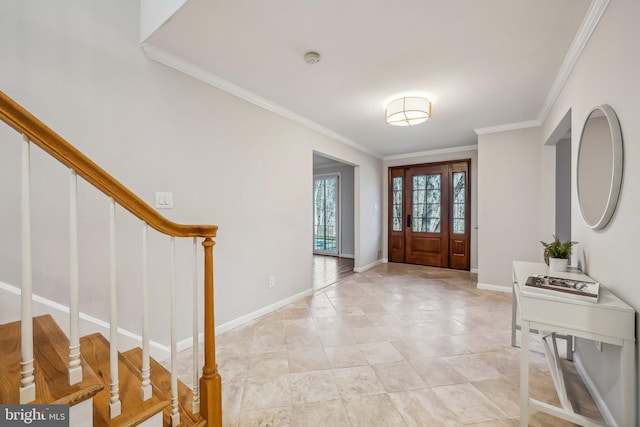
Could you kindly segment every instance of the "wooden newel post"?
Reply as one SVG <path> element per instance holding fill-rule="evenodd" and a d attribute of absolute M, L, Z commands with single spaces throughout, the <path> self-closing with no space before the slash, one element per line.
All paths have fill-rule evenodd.
<path fill-rule="evenodd" d="M 215 350 L 214 305 L 213 260 L 213 247 L 215 243 L 211 238 L 207 237 L 202 244 L 204 248 L 204 344 L 204 360 L 203 373 L 200 379 L 201 407 L 201 414 L 207 421 L 207 425 L 222 427 L 222 407 L 221 378 L 217 369 Z"/>

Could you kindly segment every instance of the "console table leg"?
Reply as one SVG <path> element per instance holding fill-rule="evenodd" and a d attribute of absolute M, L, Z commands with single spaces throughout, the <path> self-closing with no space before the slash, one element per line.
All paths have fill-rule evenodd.
<path fill-rule="evenodd" d="M 569 335 L 566 335 L 566 360 L 571 361 L 573 361 L 573 345 L 574 339 L 573 341 L 573 336 Z"/>
<path fill-rule="evenodd" d="M 528 391 L 529 373 L 529 341 L 530 321 L 521 320 L 521 342 L 520 365 L 520 427 L 528 427 L 529 403 Z"/>
<path fill-rule="evenodd" d="M 635 342 L 631 340 L 624 340 L 621 350 L 621 370 L 623 405 L 623 415 L 622 425 L 627 426 L 636 426 L 636 379 L 635 356 Z"/>

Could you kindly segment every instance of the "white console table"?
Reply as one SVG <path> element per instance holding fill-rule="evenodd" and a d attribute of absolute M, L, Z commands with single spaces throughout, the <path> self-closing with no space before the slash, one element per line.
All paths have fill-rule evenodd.
<path fill-rule="evenodd" d="M 622 406 L 623 411 L 621 426 L 636 426 L 635 310 L 622 301 L 601 285 L 598 303 L 585 302 L 564 297 L 527 291 L 524 287 L 527 277 L 542 274 L 577 280 L 592 280 L 581 272 L 549 272 L 549 268 L 545 264 L 513 261 L 514 290 L 514 304 L 517 304 L 521 323 L 520 386 L 520 404 L 521 408 L 520 425 L 526 427 L 528 423 L 529 407 L 583 426 L 597 426 L 603 424 L 574 412 L 567 396 L 561 369 L 555 344 L 555 333 L 584 338 L 611 344 L 621 347 L 621 376 L 623 401 Z M 543 341 L 547 354 L 554 383 L 562 406 L 558 407 L 529 397 L 529 334 L 531 329 L 550 332 L 551 336 Z"/>

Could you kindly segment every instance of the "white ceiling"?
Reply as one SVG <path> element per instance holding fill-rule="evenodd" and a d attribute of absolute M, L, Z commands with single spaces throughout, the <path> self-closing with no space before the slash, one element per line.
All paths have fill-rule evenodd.
<path fill-rule="evenodd" d="M 502 0 L 399 0 L 394 2 L 374 0 L 268 0 L 189 0 L 174 16 L 145 41 L 148 45 L 198 68 L 212 80 L 223 79 L 268 104 L 322 130 L 340 140 L 362 148 L 380 157 L 477 144 L 475 129 L 539 119 L 565 57 L 589 7 L 588 0 L 548 0 L 526 1 Z M 384 121 L 384 101 L 406 93 L 423 93 L 433 101 L 433 117 L 423 124 L 411 128 L 389 126 Z M 303 55 L 312 50 L 321 53 L 321 61 L 313 66 L 305 63 Z"/>

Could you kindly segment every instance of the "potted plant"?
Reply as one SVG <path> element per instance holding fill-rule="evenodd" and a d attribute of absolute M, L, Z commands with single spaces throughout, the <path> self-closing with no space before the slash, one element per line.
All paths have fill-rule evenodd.
<path fill-rule="evenodd" d="M 561 242 L 556 235 L 553 235 L 554 240 L 552 242 L 548 243 L 541 241 L 541 243 L 545 249 L 545 254 L 548 254 L 550 270 L 563 272 L 567 270 L 568 262 L 574 245 L 579 242 L 569 241 Z"/>

